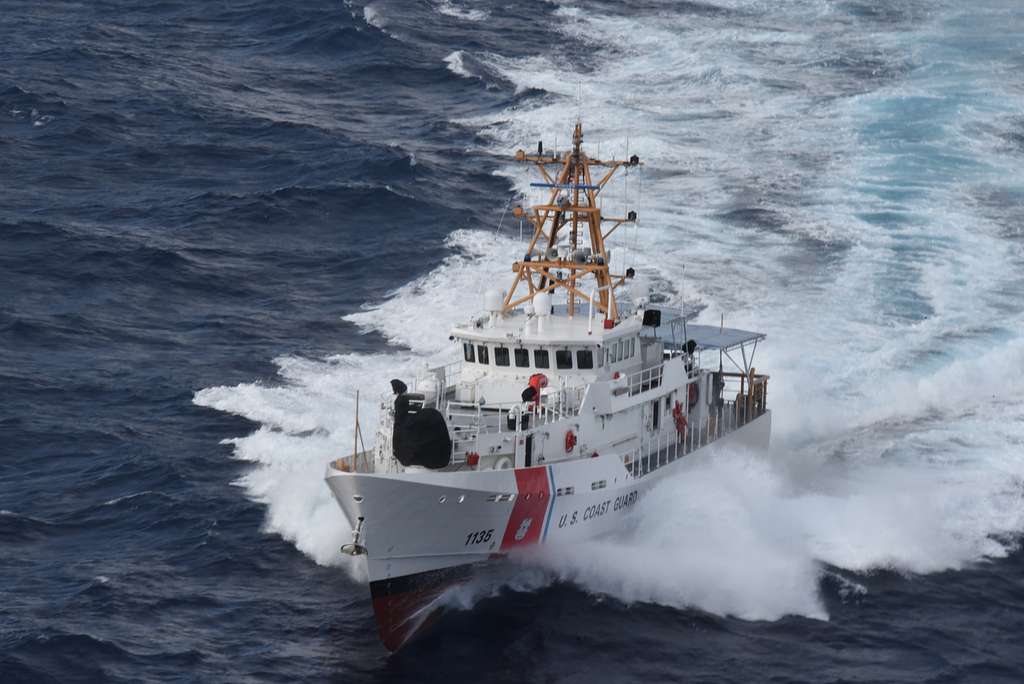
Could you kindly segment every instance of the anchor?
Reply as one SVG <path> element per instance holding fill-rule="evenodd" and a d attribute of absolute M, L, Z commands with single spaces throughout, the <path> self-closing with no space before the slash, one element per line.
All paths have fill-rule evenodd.
<path fill-rule="evenodd" d="M 357 525 L 353 532 L 353 537 L 352 542 L 342 545 L 340 549 L 342 553 L 351 556 L 367 555 L 367 551 L 366 547 L 360 543 L 361 530 L 365 519 L 361 516 L 357 519 Z"/>

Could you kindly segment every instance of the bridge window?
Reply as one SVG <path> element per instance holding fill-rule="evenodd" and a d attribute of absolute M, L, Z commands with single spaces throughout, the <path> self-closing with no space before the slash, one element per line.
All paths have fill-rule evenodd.
<path fill-rule="evenodd" d="M 537 349 L 534 353 L 534 364 L 536 368 L 542 368 L 546 369 L 550 367 L 549 352 L 546 350 Z"/>
<path fill-rule="evenodd" d="M 478 353 L 479 363 L 486 365 L 489 364 L 489 351 L 487 346 L 483 345 L 478 345 L 477 348 Z"/>
<path fill-rule="evenodd" d="M 593 368 L 593 354 L 591 350 L 579 350 L 577 353 L 577 369 L 589 369 Z"/>
<path fill-rule="evenodd" d="M 572 369 L 572 352 L 568 350 L 557 350 L 555 355 L 556 359 L 556 367 L 559 369 Z"/>
<path fill-rule="evenodd" d="M 500 366 L 510 366 L 510 358 L 509 349 L 504 347 L 497 347 L 494 349 L 495 365 Z"/>
<path fill-rule="evenodd" d="M 463 343 L 464 351 L 464 358 L 466 362 L 471 363 L 475 362 L 474 346 L 468 342 Z"/>
<path fill-rule="evenodd" d="M 515 363 L 516 367 L 529 367 L 530 364 L 529 359 L 529 353 L 527 349 L 517 348 L 514 352 Z"/>

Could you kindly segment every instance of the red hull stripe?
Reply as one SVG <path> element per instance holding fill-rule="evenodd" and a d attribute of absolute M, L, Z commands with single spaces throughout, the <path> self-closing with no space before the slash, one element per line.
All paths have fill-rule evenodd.
<path fill-rule="evenodd" d="M 540 539 L 547 511 L 551 501 L 551 492 L 549 484 L 547 466 L 515 469 L 517 485 L 517 497 L 505 531 L 500 549 L 504 552 L 510 549 L 536 544 Z"/>

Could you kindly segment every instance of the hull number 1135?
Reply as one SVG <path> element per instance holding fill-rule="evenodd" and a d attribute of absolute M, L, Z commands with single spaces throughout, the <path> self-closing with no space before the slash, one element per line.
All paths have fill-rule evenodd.
<path fill-rule="evenodd" d="M 494 529 L 468 533 L 465 544 L 466 546 L 485 543 L 491 540 L 493 535 Z"/>

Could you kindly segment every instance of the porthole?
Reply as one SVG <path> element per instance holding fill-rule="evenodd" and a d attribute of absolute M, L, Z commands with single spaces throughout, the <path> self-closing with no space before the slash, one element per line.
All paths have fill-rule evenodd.
<path fill-rule="evenodd" d="M 440 496 L 438 500 L 440 504 L 444 504 L 446 502 L 447 498 L 447 497 L 443 495 L 441 496 Z"/>
<path fill-rule="evenodd" d="M 461 504 L 462 503 L 465 501 L 465 495 L 459 495 L 457 502 Z"/>

